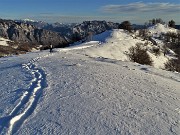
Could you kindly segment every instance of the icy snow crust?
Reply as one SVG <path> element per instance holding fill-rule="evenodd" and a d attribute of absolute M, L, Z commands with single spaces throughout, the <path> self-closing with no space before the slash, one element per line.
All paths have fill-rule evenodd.
<path fill-rule="evenodd" d="M 121 31 L 115 30 L 115 32 L 104 33 L 103 39 L 100 36 L 94 37 L 94 41 L 67 48 L 54 50 L 51 54 L 47 51 L 29 53 L 24 55 L 8 57 L 0 59 L 0 77 L 1 81 L 0 92 L 0 135 L 9 134 L 58 134 L 65 135 L 70 134 L 74 135 L 78 134 L 115 135 L 133 134 L 140 135 L 144 134 L 149 135 L 156 134 L 171 135 L 180 134 L 180 74 L 157 69 L 152 67 L 124 61 L 120 61 L 116 59 L 116 52 L 118 48 L 116 44 L 113 52 L 108 45 L 121 41 L 124 46 L 119 49 L 126 50 L 125 42 L 134 45 L 129 40 L 129 36 Z M 126 59 L 125 55 L 121 54 L 118 56 L 124 56 L 123 59 Z"/>

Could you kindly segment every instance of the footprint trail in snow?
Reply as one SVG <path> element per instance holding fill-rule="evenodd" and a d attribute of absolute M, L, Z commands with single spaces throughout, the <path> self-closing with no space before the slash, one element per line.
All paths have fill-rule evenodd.
<path fill-rule="evenodd" d="M 27 118 L 29 116 L 32 114 L 36 107 L 38 102 L 38 100 L 42 93 L 42 91 L 46 86 L 46 76 L 43 70 L 38 68 L 37 68 L 35 63 L 40 59 L 43 57 L 38 57 L 33 59 L 26 64 L 23 64 L 22 67 L 23 68 L 27 70 L 27 72 L 30 72 L 33 78 L 32 79 L 29 88 L 25 91 L 21 97 L 19 102 L 14 108 L 9 115 L 9 116 L 2 118 L 3 125 L 4 126 L 0 127 L 0 132 L 2 132 L 4 127 L 8 127 L 7 132 L 8 135 L 10 135 L 16 133 L 23 123 Z M 46 57 L 48 56 L 43 56 Z"/>
<path fill-rule="evenodd" d="M 0 125 L 4 125 L 0 127 L 0 132 L 6 132 L 4 129 L 6 126 L 7 133 L 9 135 L 16 133 L 19 129 L 23 123 L 27 118 L 29 116 L 32 114 L 36 107 L 38 102 L 38 100 L 42 93 L 42 91 L 46 86 L 46 76 L 43 70 L 38 68 L 37 68 L 35 63 L 42 58 L 44 58 L 53 55 L 53 53 L 51 53 L 41 57 L 37 57 L 33 59 L 26 64 L 24 64 L 21 66 L 25 69 L 29 72 L 30 72 L 33 77 L 33 78 L 31 81 L 29 89 L 26 90 L 21 97 L 19 103 L 18 103 L 7 117 L 0 118 L 0 120 L 2 120 L 2 122 L 0 121 L 0 123 L 2 123 L 4 124 L 0 124 Z M 57 53 L 63 51 L 68 51 L 81 49 L 86 48 L 93 46 L 95 46 L 90 43 L 85 46 L 75 47 L 70 48 L 62 49 L 55 53 Z"/>

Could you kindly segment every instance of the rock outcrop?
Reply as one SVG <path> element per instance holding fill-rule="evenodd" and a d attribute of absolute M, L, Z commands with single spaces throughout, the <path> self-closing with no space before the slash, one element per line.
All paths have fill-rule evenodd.
<path fill-rule="evenodd" d="M 90 32 L 93 35 L 95 35 L 103 32 L 107 30 L 113 29 L 117 29 L 119 27 L 119 23 L 108 22 L 104 21 L 84 21 L 83 23 L 79 24 L 72 23 L 68 24 L 58 23 L 49 24 L 41 21 L 30 21 L 26 19 L 27 20 L 18 20 L 15 22 L 32 25 L 39 28 L 40 29 L 57 32 L 58 33 L 63 36 L 67 41 L 67 42 L 71 43 L 76 41 L 79 40 L 84 39 L 89 36 Z M 37 35 L 36 37 L 38 37 Z"/>
<path fill-rule="evenodd" d="M 60 35 L 59 33 L 47 30 L 41 29 L 39 29 L 32 25 L 24 23 L 12 21 L 13 20 L 2 20 L 1 18 L 0 23 L 0 36 L 3 37 L 4 37 L 19 43 L 24 43 L 36 45 L 47 45 L 51 44 L 55 46 L 56 47 L 64 47 L 65 44 L 67 44 L 67 41 L 64 36 Z"/>
<path fill-rule="evenodd" d="M 84 21 L 84 22 L 80 24 L 75 26 L 73 29 L 73 33 L 79 34 L 80 37 L 83 38 L 87 37 L 89 34 L 93 34 L 94 35 L 99 34 L 107 30 L 114 29 L 118 29 L 119 25 L 119 23 L 108 22 L 104 21 Z"/>

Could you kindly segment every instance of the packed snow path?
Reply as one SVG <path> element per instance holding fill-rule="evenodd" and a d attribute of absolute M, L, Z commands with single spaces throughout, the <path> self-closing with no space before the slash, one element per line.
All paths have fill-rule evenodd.
<path fill-rule="evenodd" d="M 41 66 L 46 68 L 47 73 L 48 87 L 44 94 L 44 100 L 38 104 L 38 111 L 35 116 L 31 117 L 22 127 L 18 134 L 24 134 L 28 132 L 28 134 L 58 134 L 65 135 L 69 134 L 76 135 L 92 134 L 99 135 L 122 135 L 126 134 L 133 135 L 140 135 L 144 134 L 149 135 L 154 134 L 175 135 L 180 133 L 179 126 L 179 107 L 180 109 L 179 100 L 179 81 L 171 78 L 173 73 L 155 69 L 150 67 L 137 64 L 102 58 L 90 58 L 81 54 L 77 54 L 78 50 L 74 51 L 62 52 L 51 57 L 48 57 L 46 61 L 39 61 Z M 165 74 L 168 76 L 164 78 Z"/>
<path fill-rule="evenodd" d="M 22 64 L 22 68 L 25 68 L 27 72 L 30 72 L 33 77 L 33 78 L 31 81 L 29 89 L 26 90 L 21 97 L 19 102 L 8 116 L 3 118 L 0 118 L 0 123 L 5 126 L 4 127 L 8 127 L 7 135 L 8 134 L 13 134 L 17 132 L 19 128 L 23 123 L 29 115 L 31 115 L 36 107 L 39 97 L 41 94 L 43 89 L 46 85 L 46 79 L 44 71 L 42 69 L 38 69 L 35 63 L 42 57 L 38 57 L 33 59 L 28 63 L 26 64 Z M 0 131 L 0 132 L 3 130 L 3 126 L 1 126 Z M 45 55 L 44 57 L 46 57 Z"/>
<path fill-rule="evenodd" d="M 57 52 L 51 53 L 49 53 L 43 56 L 34 58 L 31 60 L 26 64 L 22 64 L 22 68 L 23 68 L 33 76 L 29 87 L 22 95 L 18 104 L 16 105 L 8 116 L 2 117 L 0 119 L 0 133 L 5 132 L 9 135 L 16 133 L 27 117 L 31 115 L 35 109 L 39 98 L 42 93 L 42 91 L 46 86 L 46 76 L 43 70 L 39 68 L 37 68 L 36 64 L 40 59 L 45 58 L 49 56 L 51 56 L 56 53 L 58 53 L 58 50 Z M 84 45 L 77 47 L 73 47 L 59 50 L 59 52 L 64 52 L 68 51 L 81 49 L 90 47 L 95 45 L 99 43 L 99 42 L 91 42 L 87 44 L 85 43 Z M 8 128 L 8 132 L 3 130 L 7 130 Z"/>

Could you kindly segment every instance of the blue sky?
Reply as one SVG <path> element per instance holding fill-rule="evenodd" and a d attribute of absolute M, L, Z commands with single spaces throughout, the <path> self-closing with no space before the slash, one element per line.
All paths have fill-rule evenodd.
<path fill-rule="evenodd" d="M 50 22 L 61 22 L 65 23 L 72 22 L 81 22 L 87 20 L 104 20 L 116 22 L 121 22 L 125 20 L 128 20 L 134 23 L 142 24 L 150 19 L 155 18 L 161 18 L 167 22 L 172 19 L 175 20 L 176 24 L 180 24 L 180 0 L 143 0 L 139 1 L 135 0 L 0 0 L 1 5 L 0 8 L 0 18 L 7 19 L 23 19 L 27 18 L 36 20 L 40 20 Z"/>

